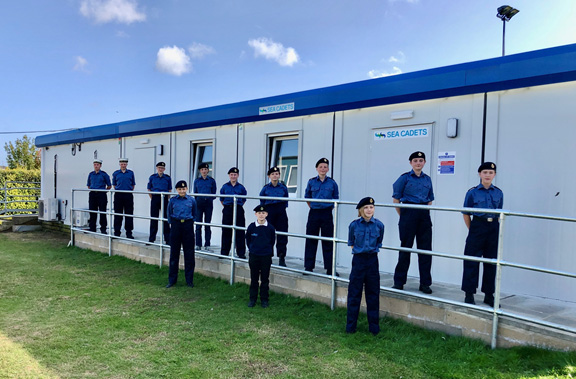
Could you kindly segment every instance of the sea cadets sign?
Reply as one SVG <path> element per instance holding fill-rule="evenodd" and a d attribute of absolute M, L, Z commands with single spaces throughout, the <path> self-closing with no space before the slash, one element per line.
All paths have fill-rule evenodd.
<path fill-rule="evenodd" d="M 376 130 L 373 131 L 374 139 L 375 141 L 390 140 L 396 140 L 410 138 L 419 138 L 428 137 L 431 135 L 430 126 L 418 126 L 414 127 L 389 128 Z"/>
<path fill-rule="evenodd" d="M 259 108 L 259 115 L 265 115 L 277 113 L 287 112 L 294 111 L 295 107 L 295 103 L 286 103 L 284 104 L 274 105 L 262 107 Z"/>

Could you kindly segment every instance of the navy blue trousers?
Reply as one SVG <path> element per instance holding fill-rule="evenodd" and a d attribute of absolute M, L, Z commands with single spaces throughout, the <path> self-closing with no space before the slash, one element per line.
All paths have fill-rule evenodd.
<path fill-rule="evenodd" d="M 161 195 L 152 195 L 151 203 L 150 208 L 150 217 L 159 217 L 161 208 Z M 151 220 L 150 223 L 149 242 L 155 242 L 156 237 L 158 230 L 158 220 Z M 164 220 L 163 224 L 163 228 L 164 242 L 168 244 L 170 243 L 170 226 L 168 222 Z M 164 196 L 164 204 L 163 217 L 166 218 L 167 216 L 167 210 L 169 201 L 168 196 Z"/>
<path fill-rule="evenodd" d="M 477 257 L 490 258 L 494 259 L 497 258 L 497 253 L 499 234 L 499 221 L 488 222 L 481 218 L 473 217 L 470 228 L 465 247 L 464 255 Z M 463 263 L 464 269 L 461 289 L 467 293 L 476 293 L 479 282 L 479 268 L 480 262 L 464 261 Z M 494 294 L 495 288 L 496 265 L 493 264 L 483 263 L 483 274 L 481 291 L 486 294 Z"/>
<path fill-rule="evenodd" d="M 276 231 L 287 232 L 288 230 L 288 219 L 285 205 L 281 203 L 267 205 L 268 214 L 267 221 L 272 225 L 273 225 Z M 282 258 L 286 257 L 287 249 L 288 237 L 284 235 L 280 235 L 276 234 L 276 243 L 277 257 Z"/>
<path fill-rule="evenodd" d="M 367 310 L 367 316 L 370 332 L 376 334 L 380 331 L 379 322 L 379 304 L 380 286 L 379 265 L 377 253 L 362 253 L 360 254 L 353 254 L 351 273 L 349 279 L 347 306 L 347 317 L 346 332 L 355 332 L 360 309 L 363 287 L 365 295 Z"/>
<path fill-rule="evenodd" d="M 107 192 L 89 192 L 89 210 L 99 211 L 106 212 L 107 204 Z M 96 222 L 99 215 L 100 217 L 100 229 L 102 233 L 106 233 L 107 227 L 107 214 L 102 214 L 90 213 L 89 220 L 89 230 L 95 233 L 96 229 Z"/>
<path fill-rule="evenodd" d="M 306 228 L 306 234 L 309 235 L 327 237 L 333 237 L 333 232 L 334 226 L 333 221 L 332 208 L 325 208 L 321 209 L 310 209 L 309 212 Z M 318 240 L 312 239 L 306 239 L 305 246 L 305 270 L 312 271 L 315 267 L 316 256 L 318 244 Z M 333 249 L 333 245 L 332 241 L 321 241 L 323 254 L 324 266 L 328 275 L 332 275 Z"/>
<path fill-rule="evenodd" d="M 114 193 L 114 213 L 134 214 L 134 207 L 133 194 L 129 193 Z M 125 230 L 127 235 L 132 235 L 133 225 L 133 217 L 114 215 L 114 235 L 120 236 L 121 232 L 122 222 L 125 217 Z"/>
<path fill-rule="evenodd" d="M 260 301 L 269 301 L 269 277 L 272 260 L 272 255 L 265 256 L 257 255 L 250 253 L 249 256 L 249 262 L 251 281 L 249 291 L 250 301 L 256 301 L 258 297 L 258 290 L 260 290 Z"/>
<path fill-rule="evenodd" d="M 232 229 L 228 228 L 222 228 L 222 234 L 221 255 L 229 255 L 232 243 Z M 236 252 L 238 257 L 245 258 L 246 251 L 245 240 L 245 230 L 236 230 L 235 240 L 236 246 Z M 233 225 L 233 205 L 223 207 L 222 225 Z M 245 216 L 243 207 L 237 204 L 236 226 L 245 226 Z"/>
<path fill-rule="evenodd" d="M 174 220 L 171 225 L 170 255 L 169 274 L 169 283 L 174 285 L 177 281 L 179 269 L 180 251 L 182 246 L 184 254 L 185 276 L 187 284 L 193 284 L 193 277 L 195 266 L 195 251 L 194 222 L 193 220 L 189 220 L 182 222 L 179 220 Z"/>
<path fill-rule="evenodd" d="M 213 209 L 213 201 L 197 200 L 197 212 L 195 217 L 195 221 L 210 223 L 212 219 Z M 205 245 L 202 244 L 202 225 L 196 224 L 196 246 L 211 246 L 211 227 L 207 225 L 204 226 L 205 234 Z"/>
<path fill-rule="evenodd" d="M 416 238 L 417 248 L 421 250 L 432 250 L 432 225 L 429 210 L 402 208 L 399 223 L 399 232 L 401 243 L 401 247 L 412 248 Z M 410 259 L 411 253 L 407 252 L 399 252 L 399 258 L 395 269 L 394 278 L 394 284 L 403 286 L 407 280 L 407 276 L 410 264 Z M 431 273 L 432 255 L 418 254 L 418 259 L 420 280 L 420 284 L 424 286 L 430 286 L 432 283 Z"/>

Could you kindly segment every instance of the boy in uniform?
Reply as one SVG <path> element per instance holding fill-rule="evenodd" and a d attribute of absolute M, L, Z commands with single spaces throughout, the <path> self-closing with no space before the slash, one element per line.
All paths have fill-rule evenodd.
<path fill-rule="evenodd" d="M 246 241 L 249 251 L 249 263 L 251 280 L 249 294 L 249 300 L 248 307 L 254 307 L 258 297 L 258 290 L 260 287 L 260 297 L 262 309 L 269 307 L 269 277 L 275 241 L 275 230 L 273 226 L 267 222 L 267 207 L 259 204 L 254 210 L 257 221 L 250 224 L 247 229 L 246 234 Z"/>
<path fill-rule="evenodd" d="M 194 287 L 193 277 L 195 266 L 194 216 L 196 213 L 196 202 L 192 196 L 187 195 L 187 183 L 181 179 L 175 186 L 178 194 L 170 199 L 168 206 L 167 217 L 171 227 L 170 253 L 169 276 L 169 280 L 166 289 L 174 286 L 177 282 L 179 268 L 180 250 L 183 247 L 185 267 L 185 274 L 186 282 L 189 287 Z"/>
<path fill-rule="evenodd" d="M 499 220 L 497 214 L 476 212 L 472 213 L 463 212 L 464 221 L 469 231 L 465 247 L 464 255 L 494 259 L 497 258 L 497 253 L 499 234 Z M 478 169 L 480 184 L 468 190 L 464 202 L 464 208 L 503 209 L 503 192 L 491 183 L 496 175 L 496 165 L 492 162 L 484 162 Z M 464 260 L 463 264 L 464 268 L 461 288 L 465 293 L 465 303 L 475 304 L 474 296 L 479 284 L 479 262 Z M 483 263 L 483 274 L 481 291 L 485 294 L 484 303 L 494 307 L 494 299 L 496 266 L 488 263 Z"/>
<path fill-rule="evenodd" d="M 230 181 L 224 184 L 220 190 L 220 194 L 229 195 L 248 195 L 244 186 L 238 182 L 239 170 L 235 167 L 231 167 L 228 172 Z M 233 225 L 234 201 L 233 197 L 221 197 L 220 200 L 223 206 L 222 225 Z M 222 234 L 221 255 L 229 255 L 232 243 L 232 228 L 222 228 Z M 238 257 L 245 259 L 246 248 L 245 243 L 245 230 L 236 230 L 236 250 Z M 236 226 L 245 227 L 245 218 L 243 205 L 247 199 L 238 197 L 236 211 Z"/>
<path fill-rule="evenodd" d="M 153 192 L 169 192 L 172 190 L 171 177 L 165 173 L 165 162 L 158 162 L 156 166 L 157 173 L 150 176 L 147 186 L 148 191 Z M 167 218 L 167 210 L 169 199 L 168 195 L 165 196 L 149 194 L 151 200 L 150 209 L 150 216 L 157 218 L 159 217 L 162 206 L 162 197 L 164 202 L 163 209 L 163 217 Z M 150 225 L 149 242 L 154 243 L 155 241 L 158 229 L 158 220 L 151 220 Z M 169 245 L 170 242 L 170 227 L 168 221 L 163 221 L 163 228 L 164 242 Z"/>
<path fill-rule="evenodd" d="M 104 171 L 101 170 L 102 160 L 95 159 L 93 162 L 94 171 L 90 172 L 88 176 L 87 183 L 88 189 L 105 189 L 109 190 L 111 187 L 111 183 L 109 175 Z M 101 192 L 91 191 L 89 194 L 89 210 L 95 211 L 106 212 L 107 204 L 107 192 Z M 96 222 L 98 215 L 97 213 L 90 213 L 89 222 L 89 231 L 96 232 Z M 107 214 L 100 214 L 100 227 L 101 233 L 105 234 L 107 227 Z"/>
<path fill-rule="evenodd" d="M 135 187 L 135 180 L 134 171 L 127 169 L 128 159 L 126 158 L 120 158 L 119 161 L 120 169 L 115 171 L 113 174 L 112 183 L 115 190 L 129 191 L 133 191 Z M 116 192 L 114 194 L 114 212 L 128 214 L 132 215 L 134 211 L 134 202 L 132 193 Z M 130 239 L 134 238 L 132 233 L 133 229 L 133 218 L 128 216 L 114 215 L 114 236 L 120 236 L 121 234 L 122 221 L 125 216 L 125 225 L 126 237 Z"/>
<path fill-rule="evenodd" d="M 288 231 L 288 219 L 286 209 L 288 206 L 288 202 L 280 200 L 269 200 L 261 199 L 260 201 L 261 205 L 265 205 L 268 213 L 267 221 L 271 223 L 277 231 L 286 232 Z M 280 169 L 277 167 L 273 167 L 269 169 L 267 174 L 270 180 L 270 182 L 263 187 L 260 193 L 260 196 L 274 197 L 284 197 L 288 198 L 288 189 L 280 180 Z M 279 259 L 279 266 L 286 267 L 285 259 L 287 251 L 287 246 L 288 238 L 284 235 L 277 235 L 277 241 L 276 245 L 277 255 Z"/>
<path fill-rule="evenodd" d="M 196 194 L 216 194 L 217 187 L 214 179 L 208 175 L 209 171 L 209 165 L 206 163 L 201 163 L 198 167 L 201 176 L 195 179 L 193 187 L 193 192 Z M 203 222 L 210 223 L 212 218 L 214 197 L 208 197 L 196 196 L 197 208 L 196 222 Z M 196 224 L 196 245 L 199 250 L 202 246 L 202 225 Z M 211 229 L 209 225 L 204 226 L 205 232 L 205 242 L 204 246 L 207 250 L 211 245 Z"/>

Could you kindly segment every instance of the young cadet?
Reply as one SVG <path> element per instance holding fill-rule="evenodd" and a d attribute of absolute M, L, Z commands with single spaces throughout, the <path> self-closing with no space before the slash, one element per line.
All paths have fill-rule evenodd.
<path fill-rule="evenodd" d="M 375 212 L 374 199 L 370 197 L 364 197 L 357 205 L 359 218 L 353 221 L 349 226 L 348 246 L 352 246 L 352 268 L 349 280 L 347 307 L 347 318 L 346 333 L 355 333 L 359 314 L 363 287 L 365 287 L 365 295 L 369 330 L 374 336 L 380 332 L 379 321 L 379 308 L 380 282 L 378 253 L 382 243 L 384 232 L 384 226 L 382 222 L 373 217 Z"/>
<path fill-rule="evenodd" d="M 261 205 L 266 205 L 266 209 L 268 213 L 267 221 L 272 224 L 277 231 L 286 232 L 288 231 L 288 219 L 286 211 L 288 205 L 288 201 L 260 199 Z M 269 169 L 267 174 L 270 180 L 270 182 L 263 187 L 259 196 L 274 197 L 284 197 L 288 198 L 288 189 L 280 180 L 280 169 L 276 166 Z M 285 259 L 286 255 L 288 238 L 284 235 L 277 235 L 277 241 L 276 245 L 277 255 L 279 259 L 279 266 L 286 267 Z"/>
<path fill-rule="evenodd" d="M 111 183 L 109 175 L 104 171 L 101 170 L 102 160 L 95 159 L 93 162 L 94 171 L 90 172 L 88 176 L 87 183 L 88 189 L 105 189 L 109 190 L 111 187 Z M 89 191 L 89 210 L 94 211 L 106 212 L 107 202 L 107 192 L 101 192 Z M 89 231 L 96 232 L 96 223 L 98 215 L 97 213 L 90 213 L 89 222 Z M 107 230 L 107 214 L 100 214 L 100 227 L 101 233 L 105 234 Z"/>
<path fill-rule="evenodd" d="M 112 183 L 115 189 L 125 191 L 133 191 L 135 187 L 135 180 L 134 171 L 127 169 L 128 159 L 126 158 L 120 158 L 119 161 L 120 169 L 113 172 Z M 132 215 L 134 212 L 134 202 L 132 193 L 116 192 L 114 194 L 114 212 L 128 214 Z M 114 236 L 121 236 L 121 229 L 124 216 L 118 215 L 114 215 Z M 132 239 L 134 238 L 132 233 L 133 229 L 133 218 L 125 215 L 125 225 L 126 237 Z"/>
<path fill-rule="evenodd" d="M 431 178 L 422 171 L 426 162 L 425 154 L 419 150 L 410 155 L 409 159 L 412 170 L 401 175 L 393 185 L 393 203 L 431 205 L 434 198 Z M 421 250 L 432 250 L 432 225 L 429 210 L 423 209 L 396 208 L 399 217 L 399 232 L 401 243 L 401 247 L 412 248 L 416 237 L 417 248 Z M 431 294 L 430 284 L 432 284 L 431 271 L 432 255 L 418 254 L 420 281 L 419 290 L 426 294 Z M 406 283 L 411 253 L 400 251 L 397 265 L 395 269 L 393 288 L 402 290 Z"/>
<path fill-rule="evenodd" d="M 339 199 L 339 192 L 337 183 L 331 178 L 326 175 L 329 170 L 329 162 L 327 158 L 321 158 L 316 164 L 317 176 L 309 179 L 305 192 L 305 198 L 316 199 Z M 306 230 L 307 235 L 327 237 L 333 237 L 333 230 L 334 228 L 332 210 L 334 207 L 332 203 L 308 202 L 310 208 L 307 221 Z M 318 240 L 312 239 L 306 239 L 305 246 L 305 271 L 313 271 L 315 264 Z M 323 253 L 324 267 L 327 271 L 327 275 L 332 275 L 333 253 L 333 243 L 330 241 L 322 241 L 322 249 Z"/>
<path fill-rule="evenodd" d="M 463 212 L 464 221 L 469 231 L 466 241 L 464 255 L 487 258 L 497 258 L 497 251 L 499 235 L 499 220 L 497 214 L 475 212 L 471 213 Z M 484 162 L 478 169 L 480 184 L 468 190 L 464 202 L 464 208 L 503 209 L 503 192 L 491 183 L 496 175 L 496 165 L 492 162 Z M 465 293 L 465 302 L 469 304 L 475 304 L 474 296 L 479 283 L 479 262 L 464 260 L 463 269 L 462 289 Z M 496 265 L 483 263 L 483 274 L 481 291 L 485 294 L 484 303 L 494 307 L 494 300 Z"/>
<path fill-rule="evenodd" d="M 239 171 L 237 167 L 233 167 L 228 170 L 229 182 L 225 183 L 220 190 L 220 194 L 229 195 L 248 195 L 244 186 L 238 182 Z M 220 200 L 223 206 L 222 224 L 227 225 L 233 225 L 234 199 L 231 197 L 221 197 Z M 229 255 L 232 243 L 232 228 L 222 228 L 222 232 L 221 255 Z M 245 259 L 246 246 L 245 245 L 245 230 L 236 230 L 236 235 L 235 239 L 236 245 L 236 250 L 238 257 Z M 245 227 L 245 216 L 243 206 L 246 200 L 245 198 L 238 198 L 236 210 L 236 226 Z"/>
<path fill-rule="evenodd" d="M 196 202 L 192 196 L 187 195 L 187 183 L 183 180 L 179 180 L 175 187 L 178 194 L 170 199 L 168 206 L 167 217 L 171 227 L 170 251 L 169 280 L 166 289 L 174 286 L 177 282 L 179 268 L 180 250 L 182 246 L 184 254 L 185 274 L 186 282 L 189 287 L 194 287 L 193 277 L 195 266 L 194 216 L 196 213 Z"/>
<path fill-rule="evenodd" d="M 157 173 L 150 176 L 147 186 L 148 191 L 153 192 L 169 192 L 172 190 L 171 177 L 165 173 L 165 162 L 158 162 L 156 166 Z M 149 194 L 151 200 L 150 209 L 150 216 L 155 218 L 159 217 L 162 204 L 162 197 L 163 199 L 163 217 L 167 218 L 167 211 L 169 196 L 165 194 L 165 196 Z M 150 223 L 149 242 L 153 243 L 155 241 L 158 229 L 158 220 L 151 220 Z M 170 242 L 170 227 L 168 221 L 163 221 L 163 228 L 164 242 L 169 245 Z"/>
<path fill-rule="evenodd" d="M 217 187 L 214 179 L 208 175 L 209 171 L 209 165 L 206 163 L 201 163 L 198 167 L 201 176 L 195 179 L 193 186 L 193 192 L 196 194 L 216 194 Z M 196 196 L 197 208 L 196 222 L 203 222 L 210 223 L 212 218 L 214 197 Z M 211 245 L 211 229 L 209 225 L 204 226 L 205 234 L 205 245 L 202 244 L 202 225 L 196 224 L 196 245 L 199 250 L 203 245 L 207 250 Z"/>
<path fill-rule="evenodd" d="M 267 207 L 259 204 L 254 210 L 257 221 L 250 224 L 247 229 L 246 234 L 246 241 L 249 251 L 249 262 L 251 282 L 249 292 L 249 300 L 248 307 L 254 307 L 258 297 L 258 290 L 260 286 L 260 297 L 262 309 L 269 307 L 269 277 L 275 241 L 275 230 L 273 226 L 267 222 Z"/>

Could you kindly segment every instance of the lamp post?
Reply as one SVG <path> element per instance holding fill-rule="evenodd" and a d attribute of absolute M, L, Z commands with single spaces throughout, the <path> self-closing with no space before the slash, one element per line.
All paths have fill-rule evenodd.
<path fill-rule="evenodd" d="M 506 22 L 507 22 L 515 15 L 519 12 L 519 10 L 507 5 L 505 5 L 500 7 L 496 10 L 498 11 L 497 16 L 499 18 L 503 21 L 503 28 L 502 49 L 502 56 L 505 56 L 505 28 Z"/>

